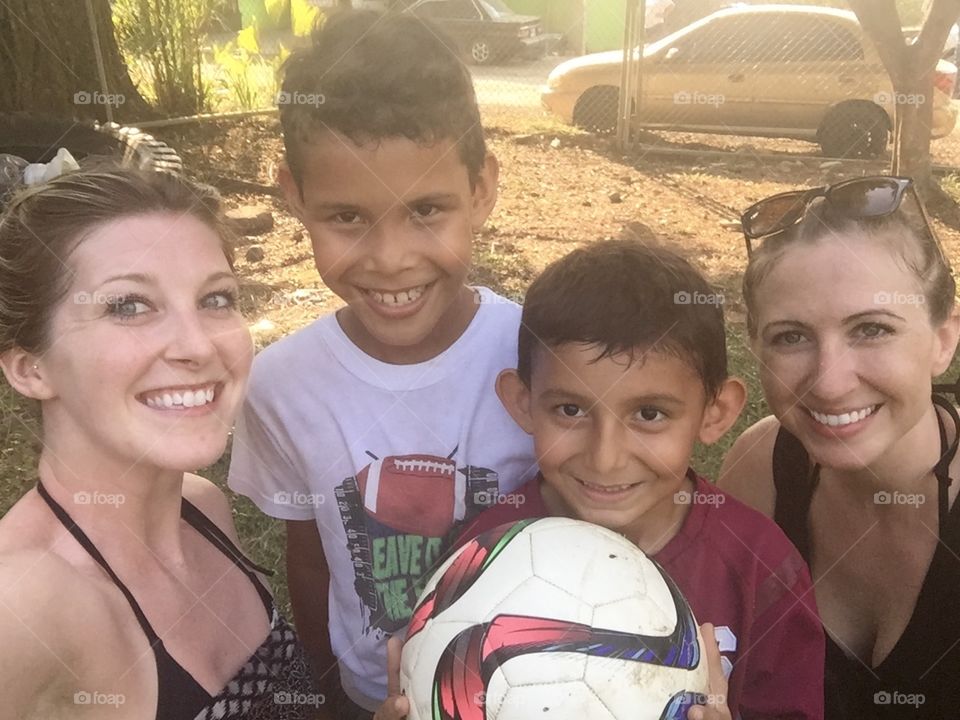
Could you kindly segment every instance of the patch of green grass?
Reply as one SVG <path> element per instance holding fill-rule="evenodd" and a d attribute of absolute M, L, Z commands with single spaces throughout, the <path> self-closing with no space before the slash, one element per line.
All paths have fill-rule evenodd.
<path fill-rule="evenodd" d="M 956 202 L 960 203 L 960 175 L 954 174 L 946 176 L 940 180 L 940 187 L 951 196 Z"/>
<path fill-rule="evenodd" d="M 36 408 L 32 402 L 25 399 L 13 390 L 4 380 L 0 379 L 0 516 L 4 515 L 7 511 L 36 481 L 38 451 L 40 447 L 39 425 Z"/>

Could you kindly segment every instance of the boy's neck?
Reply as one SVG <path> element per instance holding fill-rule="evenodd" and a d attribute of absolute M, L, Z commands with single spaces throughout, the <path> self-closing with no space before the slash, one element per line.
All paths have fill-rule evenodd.
<path fill-rule="evenodd" d="M 692 505 L 675 502 L 673 493 L 649 509 L 628 526 L 607 528 L 623 535 L 649 556 L 654 556 L 664 548 L 680 531 Z M 550 515 L 580 519 L 575 511 L 567 505 L 556 491 L 541 476 L 540 483 L 541 497 Z M 677 491 L 684 491 L 692 495 L 695 490 L 695 484 L 689 477 L 685 477 Z"/>
<path fill-rule="evenodd" d="M 410 365 L 428 361 L 441 354 L 455 343 L 468 328 L 480 306 L 479 291 L 464 285 L 460 293 L 427 337 L 417 344 L 408 346 L 390 345 L 381 342 L 371 335 L 348 306 L 337 311 L 336 318 L 342 330 L 353 343 L 366 354 L 381 362 L 398 365 Z"/>

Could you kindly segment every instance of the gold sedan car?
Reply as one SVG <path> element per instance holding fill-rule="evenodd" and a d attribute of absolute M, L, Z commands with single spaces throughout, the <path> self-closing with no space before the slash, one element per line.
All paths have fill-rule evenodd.
<path fill-rule="evenodd" d="M 827 156 L 865 157 L 878 155 L 886 148 L 896 103 L 933 103 L 932 138 L 948 135 L 956 124 L 957 112 L 949 100 L 958 68 L 943 59 L 937 67 L 933 98 L 895 94 L 887 74 L 870 40 L 863 33 L 853 12 L 812 6 L 756 5 L 723 9 L 645 47 L 639 125 L 650 128 L 700 132 L 796 138 L 818 142 Z M 615 128 L 623 52 L 616 51 L 587 55 L 564 62 L 553 70 L 541 95 L 544 106 L 565 121 L 591 130 L 608 131 Z"/>

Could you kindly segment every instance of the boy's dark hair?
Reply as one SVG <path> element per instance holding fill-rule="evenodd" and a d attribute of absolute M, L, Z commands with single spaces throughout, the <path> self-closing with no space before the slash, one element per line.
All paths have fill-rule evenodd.
<path fill-rule="evenodd" d="M 282 87 L 278 101 L 287 162 L 294 179 L 302 191 L 304 146 L 324 130 L 338 132 L 358 144 L 401 136 L 419 143 L 431 144 L 446 139 L 454 141 L 472 182 L 479 176 L 487 152 L 471 74 L 457 54 L 456 45 L 434 26 L 410 14 L 367 11 L 337 11 L 314 33 L 312 47 L 294 52 L 284 65 Z"/>
<path fill-rule="evenodd" d="M 633 359 L 645 351 L 669 352 L 690 363 L 701 377 L 708 398 L 714 398 L 728 374 L 722 296 L 715 292 L 700 273 L 685 260 L 669 250 L 646 246 L 631 240 L 617 240 L 597 243 L 574 251 L 548 266 L 529 288 L 524 302 L 518 348 L 518 375 L 529 388 L 535 352 L 569 343 L 595 344 L 600 350 L 597 360 L 624 352 Z"/>

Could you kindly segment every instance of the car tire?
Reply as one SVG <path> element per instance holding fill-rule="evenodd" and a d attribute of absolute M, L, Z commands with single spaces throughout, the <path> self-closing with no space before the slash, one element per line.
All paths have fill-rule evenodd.
<path fill-rule="evenodd" d="M 833 108 L 824 119 L 818 131 L 817 139 L 825 156 L 841 158 L 872 158 L 880 156 L 886 148 L 889 139 L 890 127 L 889 119 L 883 109 L 871 103 L 846 103 Z"/>
<path fill-rule="evenodd" d="M 578 99 L 573 110 L 573 124 L 585 130 L 602 133 L 610 133 L 616 130 L 619 105 L 619 88 L 610 86 L 597 86 L 587 89 Z"/>
<path fill-rule="evenodd" d="M 468 51 L 469 58 L 472 64 L 482 66 L 491 64 L 495 58 L 494 46 L 488 38 L 480 37 L 471 41 Z"/>
<path fill-rule="evenodd" d="M 0 153 L 9 153 L 23 158 L 32 163 L 50 161 L 60 147 L 66 147 L 79 162 L 87 158 L 111 158 L 123 165 L 158 171 L 178 173 L 182 172 L 182 161 L 176 152 L 164 143 L 135 128 L 112 124 L 84 123 L 56 118 L 43 117 L 22 113 L 0 113 Z"/>

